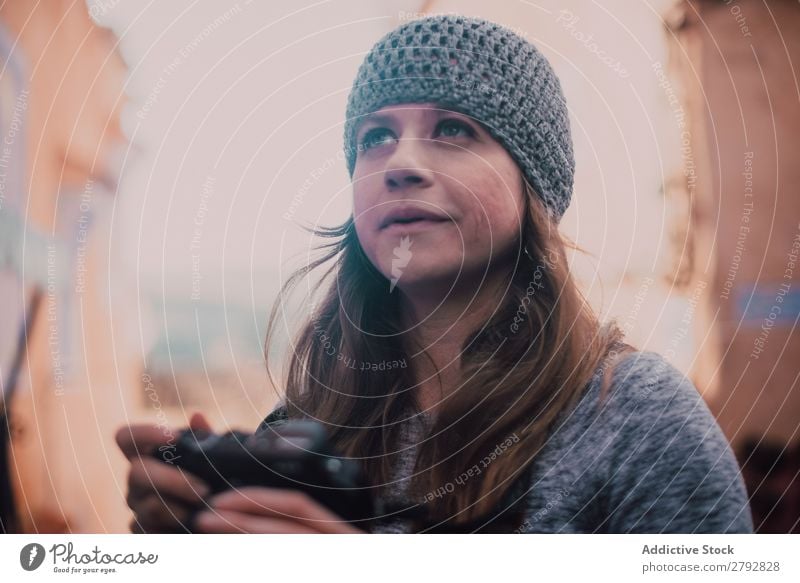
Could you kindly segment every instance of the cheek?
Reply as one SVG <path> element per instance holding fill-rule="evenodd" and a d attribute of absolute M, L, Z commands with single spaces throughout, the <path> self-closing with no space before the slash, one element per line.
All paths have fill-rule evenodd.
<path fill-rule="evenodd" d="M 383 209 L 380 205 L 379 195 L 374 194 L 380 192 L 378 185 L 370 185 L 370 179 L 368 178 L 353 183 L 353 211 L 355 231 L 360 244 L 368 258 L 378 267 L 378 256 L 380 252 L 378 246 L 380 242 L 379 234 L 376 230 L 375 225 Z"/>
<path fill-rule="evenodd" d="M 513 176 L 504 182 L 499 178 L 495 181 L 483 179 L 471 195 L 469 207 L 465 207 L 466 215 L 462 230 L 465 240 L 485 246 L 488 250 L 491 245 L 495 247 L 505 245 L 517 237 L 524 209 L 522 195 L 519 191 L 509 190 Z"/>
<path fill-rule="evenodd" d="M 376 189 L 375 178 L 368 176 L 362 178 L 359 174 L 359 165 L 357 165 L 356 170 L 353 176 L 352 189 L 354 213 L 357 216 L 367 211 L 377 203 L 377 197 L 376 193 L 380 191 Z"/>
<path fill-rule="evenodd" d="M 366 254 L 370 257 L 376 243 L 374 230 L 370 226 L 370 214 L 367 207 L 360 205 L 354 199 L 354 225 L 357 237 Z"/>

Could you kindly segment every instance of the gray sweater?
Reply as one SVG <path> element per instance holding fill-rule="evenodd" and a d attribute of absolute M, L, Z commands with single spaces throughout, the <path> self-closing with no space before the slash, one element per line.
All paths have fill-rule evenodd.
<path fill-rule="evenodd" d="M 526 499 L 527 514 L 520 530 L 526 533 L 749 533 L 754 531 L 746 491 L 734 454 L 716 421 L 692 382 L 658 353 L 646 351 L 626 355 L 616 369 L 609 396 L 598 409 L 601 370 L 597 372 L 574 409 L 564 414 L 531 468 L 532 483 Z M 423 414 L 407 422 L 402 447 L 408 446 L 394 470 L 394 482 L 386 496 L 390 501 L 401 501 L 414 463 L 415 449 L 431 419 Z M 406 522 L 399 520 L 382 524 L 374 532 L 406 533 Z"/>

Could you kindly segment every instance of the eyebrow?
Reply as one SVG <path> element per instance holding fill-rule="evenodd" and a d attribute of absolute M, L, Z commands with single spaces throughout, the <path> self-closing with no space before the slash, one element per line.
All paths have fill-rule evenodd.
<path fill-rule="evenodd" d="M 363 119 L 362 124 L 365 124 L 369 122 L 380 123 L 386 123 L 390 122 L 394 120 L 394 116 L 388 114 L 370 113 Z"/>
<path fill-rule="evenodd" d="M 371 124 L 376 125 L 387 125 L 394 121 L 393 115 L 385 114 L 379 114 L 374 112 L 365 116 L 358 125 L 355 133 L 356 137 L 360 136 L 365 127 Z"/>
<path fill-rule="evenodd" d="M 395 121 L 395 117 L 390 114 L 385 114 L 375 112 L 367 114 L 358 125 L 356 135 L 358 136 L 366 125 L 371 124 L 379 125 L 384 124 L 390 124 Z M 448 110 L 444 108 L 431 109 L 437 119 L 447 115 L 455 115 L 463 118 L 467 121 L 475 122 L 472 118 L 458 111 Z"/>

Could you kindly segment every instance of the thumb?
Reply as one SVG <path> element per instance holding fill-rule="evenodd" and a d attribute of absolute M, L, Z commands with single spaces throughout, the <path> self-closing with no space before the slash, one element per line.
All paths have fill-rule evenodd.
<path fill-rule="evenodd" d="M 203 414 L 198 412 L 193 414 L 190 419 L 189 425 L 192 430 L 198 430 L 212 432 L 211 425 Z"/>

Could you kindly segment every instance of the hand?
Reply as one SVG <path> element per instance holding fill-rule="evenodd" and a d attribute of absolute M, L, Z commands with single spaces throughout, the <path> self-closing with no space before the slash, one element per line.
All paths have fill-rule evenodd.
<path fill-rule="evenodd" d="M 155 532 L 164 533 L 189 531 L 185 525 L 196 508 L 202 505 L 205 497 L 211 492 L 201 479 L 156 459 L 149 454 L 153 449 L 170 442 L 163 427 L 143 425 L 131 425 L 120 428 L 116 434 L 117 444 L 131 463 L 128 484 L 129 490 L 126 502 L 135 515 L 130 527 L 132 532 Z M 212 431 L 208 422 L 201 414 L 195 414 L 190 420 L 190 428 L 197 430 Z"/>
<path fill-rule="evenodd" d="M 260 487 L 245 487 L 240 489 L 223 492 L 209 500 L 210 510 L 204 510 L 197 515 L 195 525 L 196 531 L 207 533 L 266 533 L 299 534 L 324 533 L 331 534 L 365 534 L 365 532 L 349 524 L 306 494 L 299 491 Z"/>

